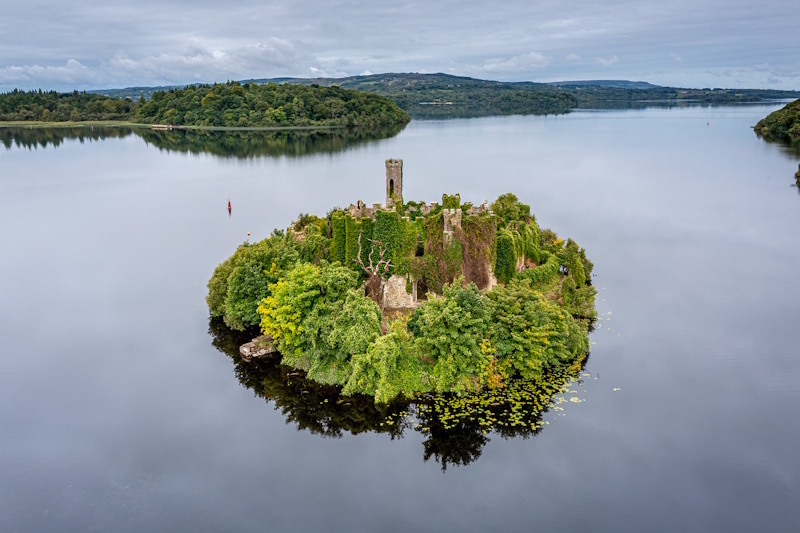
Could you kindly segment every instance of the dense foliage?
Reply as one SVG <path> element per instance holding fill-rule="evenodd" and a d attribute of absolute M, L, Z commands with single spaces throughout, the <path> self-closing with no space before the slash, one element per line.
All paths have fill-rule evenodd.
<path fill-rule="evenodd" d="M 392 102 L 377 95 L 333 86 L 327 87 L 269 83 L 265 85 L 250 83 L 244 85 L 234 82 L 222 84 L 189 86 L 184 88 L 153 93 L 151 99 L 138 105 L 133 117 L 137 122 L 197 126 L 232 127 L 319 126 L 377 127 L 408 122 L 408 115 Z"/>
<path fill-rule="evenodd" d="M 212 85 L 196 85 L 154 92 L 149 100 L 142 98 L 135 100 L 114 98 L 98 94 L 81 92 L 64 93 L 16 90 L 0 95 L 0 121 L 41 121 L 45 122 L 114 120 L 145 124 L 165 124 L 181 126 L 216 127 L 341 127 L 376 128 L 407 123 L 409 116 L 394 103 L 379 95 L 332 86 L 280 84 L 272 83 L 262 85 L 251 83 L 244 85 L 234 82 Z"/>
<path fill-rule="evenodd" d="M 0 121 L 40 121 L 44 122 L 87 121 L 114 121 L 129 120 L 136 104 L 129 100 L 113 98 L 101 95 L 75 91 L 71 93 L 58 93 L 54 91 L 44 92 L 40 91 L 20 91 L 16 89 L 7 93 L 0 93 Z"/>
<path fill-rule="evenodd" d="M 772 140 L 796 146 L 800 145 L 800 98 L 786 105 L 785 107 L 770 114 L 755 125 L 755 132 L 768 140 Z"/>
<path fill-rule="evenodd" d="M 479 211 L 464 215 L 448 239 L 444 239 L 444 217 L 454 214 L 437 209 L 413 219 L 399 215 L 416 209 L 412 203 L 376 212 L 374 218 L 357 217 L 336 208 L 324 218 L 302 213 L 288 229 L 258 243 L 242 245 L 230 258 L 218 266 L 209 282 L 208 304 L 213 317 L 221 317 L 229 327 L 241 330 L 258 324 L 264 334 L 276 339 L 283 363 L 306 372 L 308 378 L 323 384 L 341 386 L 343 395 L 364 394 L 386 403 L 399 396 L 412 397 L 431 392 L 475 392 L 503 385 L 510 378 L 536 379 L 582 360 L 588 350 L 588 328 L 595 317 L 594 302 L 596 292 L 591 283 L 592 266 L 583 249 L 570 239 L 565 242 L 549 230 L 540 230 L 527 204 L 521 204 L 515 196 L 507 193 L 492 204 L 495 212 Z M 384 246 L 393 268 L 380 275 L 396 274 L 406 278 L 408 291 L 415 283 L 424 301 L 405 315 L 383 312 L 381 296 L 368 286 L 375 275 L 366 276 L 362 264 L 376 259 L 375 242 Z M 443 196 L 444 204 L 461 205 L 459 195 Z M 501 285 L 492 289 L 492 271 Z"/>

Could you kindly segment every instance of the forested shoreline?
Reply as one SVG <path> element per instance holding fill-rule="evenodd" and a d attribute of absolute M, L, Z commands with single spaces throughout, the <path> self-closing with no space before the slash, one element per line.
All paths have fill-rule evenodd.
<path fill-rule="evenodd" d="M 371 128 L 408 123 L 409 115 L 388 99 L 374 94 L 337 87 L 270 83 L 265 84 L 229 82 L 215 85 L 197 85 L 155 92 L 149 100 L 111 97 L 99 94 L 75 91 L 71 93 L 14 90 L 0 95 L 0 122 L 68 122 L 111 121 L 135 124 L 159 124 L 189 127 L 226 128 L 270 127 L 340 127 Z"/>

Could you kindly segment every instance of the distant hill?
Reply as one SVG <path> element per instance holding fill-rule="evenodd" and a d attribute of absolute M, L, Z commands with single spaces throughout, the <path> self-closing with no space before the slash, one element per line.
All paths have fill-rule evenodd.
<path fill-rule="evenodd" d="M 372 92 L 391 99 L 412 116 L 418 118 L 442 118 L 496 115 L 566 113 L 579 103 L 567 92 L 543 83 L 525 82 L 503 82 L 442 74 L 396 73 L 381 74 L 340 78 L 255 79 L 257 83 L 279 82 L 286 83 L 315 84 L 323 86 L 338 85 L 344 88 Z"/>
<path fill-rule="evenodd" d="M 553 85 L 561 87 L 582 87 L 586 86 L 607 87 L 626 89 L 649 89 L 660 88 L 661 86 L 642 81 L 616 80 L 577 80 L 575 81 L 568 81 L 548 82 L 548 85 Z"/>
<path fill-rule="evenodd" d="M 243 82 L 333 86 L 370 92 L 389 98 L 415 118 L 444 118 L 520 114 L 549 114 L 564 113 L 574 109 L 600 108 L 609 109 L 683 105 L 723 105 L 795 98 L 800 97 L 800 92 L 753 89 L 700 89 L 663 87 L 640 81 L 616 80 L 586 80 L 543 83 L 535 82 L 504 82 L 443 74 L 386 73 L 381 74 L 335 78 L 266 78 L 247 80 Z M 138 88 L 104 90 L 97 93 L 137 99 L 142 95 L 148 98 L 146 88 Z"/>

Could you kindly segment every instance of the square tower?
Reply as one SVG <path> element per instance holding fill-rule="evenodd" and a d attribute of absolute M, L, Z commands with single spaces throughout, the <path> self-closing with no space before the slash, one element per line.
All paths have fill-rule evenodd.
<path fill-rule="evenodd" d="M 402 204 L 403 200 L 402 192 L 403 162 L 401 159 L 388 159 L 385 161 L 386 173 L 386 207 L 393 207 L 396 201 Z"/>

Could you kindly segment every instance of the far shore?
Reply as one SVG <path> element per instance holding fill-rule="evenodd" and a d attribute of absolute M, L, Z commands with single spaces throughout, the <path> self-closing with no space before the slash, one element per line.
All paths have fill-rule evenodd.
<path fill-rule="evenodd" d="M 35 129 L 42 128 L 66 128 L 99 126 L 110 127 L 144 128 L 162 131 L 181 130 L 224 131 L 290 131 L 313 130 L 333 130 L 348 129 L 349 126 L 335 125 L 284 126 L 264 127 L 229 127 L 207 126 L 193 126 L 137 123 L 122 121 L 75 121 L 53 122 L 31 121 L 0 121 L 0 128 L 7 127 L 19 127 Z"/>

